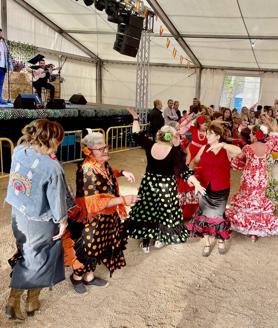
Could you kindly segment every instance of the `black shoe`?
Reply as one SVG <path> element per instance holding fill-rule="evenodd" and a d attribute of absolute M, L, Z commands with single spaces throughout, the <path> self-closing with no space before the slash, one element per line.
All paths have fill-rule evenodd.
<path fill-rule="evenodd" d="M 97 278 L 95 278 L 90 281 L 82 280 L 84 285 L 92 286 L 101 288 L 105 288 L 108 287 L 109 283 L 109 282 L 103 279 Z"/>
<path fill-rule="evenodd" d="M 78 293 L 81 294 L 83 294 L 87 292 L 87 290 L 82 280 L 75 280 L 73 277 L 73 273 L 70 277 L 70 279 L 73 285 L 74 290 Z"/>

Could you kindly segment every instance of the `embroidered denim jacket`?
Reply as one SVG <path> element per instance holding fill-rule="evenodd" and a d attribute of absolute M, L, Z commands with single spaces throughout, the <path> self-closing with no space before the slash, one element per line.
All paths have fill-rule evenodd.
<path fill-rule="evenodd" d="M 70 206 L 68 202 L 69 194 L 64 175 L 63 169 L 58 161 L 47 155 L 38 154 L 34 149 L 21 145 L 16 147 L 13 154 L 9 182 L 6 199 L 7 202 L 18 210 L 30 220 L 43 221 L 48 221 L 52 220 L 56 223 L 61 222 L 67 218 L 67 211 Z"/>

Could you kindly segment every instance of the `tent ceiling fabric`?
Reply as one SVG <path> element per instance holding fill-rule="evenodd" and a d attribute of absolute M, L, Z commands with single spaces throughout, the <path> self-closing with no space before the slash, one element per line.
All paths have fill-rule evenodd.
<path fill-rule="evenodd" d="M 82 1 L 68 0 L 48 0 L 46 5 L 43 1 L 31 0 L 26 0 L 26 2 L 36 9 L 64 30 L 75 31 L 75 33 L 68 33 L 73 37 L 94 53 L 98 55 L 101 59 L 106 60 L 124 61 L 135 62 L 136 58 L 125 56 L 120 54 L 113 49 L 114 42 L 116 38 L 117 25 L 107 21 L 107 17 L 106 13 L 95 10 L 95 6 L 86 7 Z M 174 60 L 171 51 L 166 48 L 166 39 L 154 37 L 151 40 L 151 62 L 156 63 L 161 63 L 178 64 L 178 59 Z M 175 40 L 173 40 L 178 53 L 186 58 L 186 56 Z M 160 25 L 163 25 L 160 21 L 155 23 L 155 32 L 159 34 Z M 78 31 L 87 31 L 98 32 L 94 34 L 86 34 L 78 33 Z M 112 34 L 106 35 L 101 33 L 105 33 L 109 32 Z M 163 26 L 166 33 L 168 32 L 165 26 Z"/>
<path fill-rule="evenodd" d="M 250 40 L 229 39 L 229 35 L 235 35 L 248 37 L 236 0 L 156 0 L 159 4 L 191 49 L 203 66 L 232 67 L 258 69 L 252 50 L 254 50 L 260 69 L 278 69 L 278 41 L 268 40 L 253 40 L 253 49 Z M 117 25 L 108 22 L 105 13 L 96 11 L 94 6 L 86 7 L 82 1 L 68 0 L 47 0 L 49 1 L 26 0 L 26 2 L 32 6 L 64 30 L 76 31 L 81 33 L 71 33 L 71 35 L 86 47 L 103 59 L 121 61 L 135 61 L 136 59 L 119 54 L 113 48 L 115 36 Z M 238 0 L 250 36 L 254 35 L 261 36 L 277 36 L 278 24 L 277 14 L 278 10 L 278 0 L 273 0 Z M 174 59 L 170 50 L 166 48 L 166 38 L 151 37 L 151 63 L 161 63 L 178 64 L 178 58 Z M 178 55 L 188 58 L 175 39 L 171 37 L 171 43 L 177 50 Z M 162 24 L 159 19 L 155 24 L 155 33 L 159 33 L 159 29 Z M 204 38 L 186 38 L 187 34 L 203 35 Z M 92 31 L 98 34 L 82 34 L 81 31 Z M 206 38 L 205 35 L 216 36 L 216 38 Z M 112 32 L 108 35 L 100 34 L 103 32 Z M 169 33 L 164 25 L 164 34 Z M 220 35 L 225 38 L 216 39 Z"/>
<path fill-rule="evenodd" d="M 193 52 L 203 65 L 216 66 L 240 67 L 245 68 L 258 68 L 252 52 L 252 47 L 249 40 L 229 40 L 228 35 L 248 36 L 236 1 L 226 0 L 182 0 L 176 1 L 174 6 L 173 1 L 163 0 L 158 0 L 160 5 L 181 34 L 202 34 L 227 36 L 227 39 L 191 39 L 184 37 Z M 264 1 L 258 0 L 239 0 L 239 4 L 250 36 L 254 35 L 271 36 L 277 36 L 278 24 L 277 11 L 278 13 L 278 0 L 272 0 Z M 253 49 L 261 69 L 278 69 L 278 62 L 276 59 L 278 55 L 277 43 L 272 40 L 252 40 L 254 45 Z"/>

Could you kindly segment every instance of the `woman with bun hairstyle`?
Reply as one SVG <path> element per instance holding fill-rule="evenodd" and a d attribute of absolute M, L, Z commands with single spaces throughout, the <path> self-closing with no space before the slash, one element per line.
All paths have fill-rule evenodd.
<path fill-rule="evenodd" d="M 208 145 L 202 147 L 194 160 L 195 171 L 195 175 L 200 181 L 202 186 L 206 189 L 206 193 L 200 197 L 199 203 L 199 207 L 192 219 L 187 226 L 190 231 L 192 236 L 199 236 L 204 238 L 205 244 L 203 250 L 203 256 L 208 257 L 212 251 L 210 236 L 218 239 L 218 249 L 220 254 L 225 254 L 225 246 L 224 241 L 230 237 L 230 224 L 225 215 L 225 210 L 230 190 L 230 162 L 232 158 L 240 154 L 241 150 L 239 147 L 222 142 L 225 132 L 222 122 L 212 121 L 207 131 Z"/>
<path fill-rule="evenodd" d="M 268 185 L 267 160 L 271 153 L 278 150 L 278 136 L 274 135 L 267 139 L 268 135 L 268 131 L 266 127 L 262 125 L 260 126 L 255 126 L 252 131 L 252 144 L 244 146 L 242 150 L 242 154 L 233 159 L 232 164 L 235 169 L 243 170 L 239 192 L 232 197 L 231 202 L 231 207 L 226 210 L 226 215 L 231 223 L 232 229 L 238 232 L 251 237 L 253 242 L 258 237 L 272 236 L 278 234 L 278 217 L 274 215 L 275 207 L 275 203 L 265 196 Z"/>
<path fill-rule="evenodd" d="M 146 172 L 142 180 L 138 195 L 140 199 L 132 208 L 129 217 L 129 225 L 128 232 L 130 237 L 142 240 L 142 247 L 144 252 L 148 253 L 151 239 L 155 241 L 155 247 L 161 247 L 168 244 L 185 242 L 188 236 L 187 230 L 184 224 L 177 194 L 176 177 L 182 176 L 184 180 L 190 181 L 195 187 L 196 192 L 203 193 L 203 189 L 200 185 L 199 181 L 194 177 L 193 173 L 185 164 L 185 159 L 179 147 L 180 140 L 178 132 L 174 128 L 167 126 L 163 126 L 157 133 L 155 142 L 144 136 L 140 131 L 140 127 L 138 121 L 138 115 L 134 110 L 128 109 L 134 118 L 132 130 L 134 141 L 145 149 L 147 160 L 147 165 Z"/>
<path fill-rule="evenodd" d="M 39 295 L 42 288 L 51 287 L 65 279 L 63 251 L 60 239 L 67 227 L 67 212 L 70 205 L 67 203 L 68 191 L 65 180 L 63 169 L 56 158 L 55 153 L 64 136 L 64 130 L 60 124 L 46 119 L 38 119 L 25 126 L 22 131 L 23 135 L 19 140 L 13 154 L 6 200 L 12 207 L 12 227 L 18 249 L 17 253 L 9 262 L 13 268 L 10 285 L 11 289 L 6 308 L 6 313 L 13 319 L 25 320 L 25 316 L 21 313 L 21 296 L 27 289 L 27 295 L 25 309 L 28 315 L 32 315 L 40 308 Z"/>

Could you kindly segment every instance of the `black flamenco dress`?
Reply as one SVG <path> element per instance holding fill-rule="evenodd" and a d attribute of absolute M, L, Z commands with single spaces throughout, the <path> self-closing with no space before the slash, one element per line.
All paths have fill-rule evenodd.
<path fill-rule="evenodd" d="M 132 208 L 129 214 L 128 233 L 131 238 L 143 240 L 146 239 L 152 239 L 164 243 L 165 245 L 175 243 L 185 242 L 188 237 L 188 232 L 183 222 L 183 218 L 177 193 L 176 176 L 182 176 L 185 180 L 194 173 L 185 164 L 185 159 L 180 147 L 172 147 L 168 155 L 163 160 L 158 160 L 152 157 L 151 150 L 154 142 L 146 137 L 141 133 L 135 133 L 133 136 L 135 142 L 144 148 L 147 156 L 147 165 L 146 172 L 141 182 L 138 194 L 141 199 Z"/>

